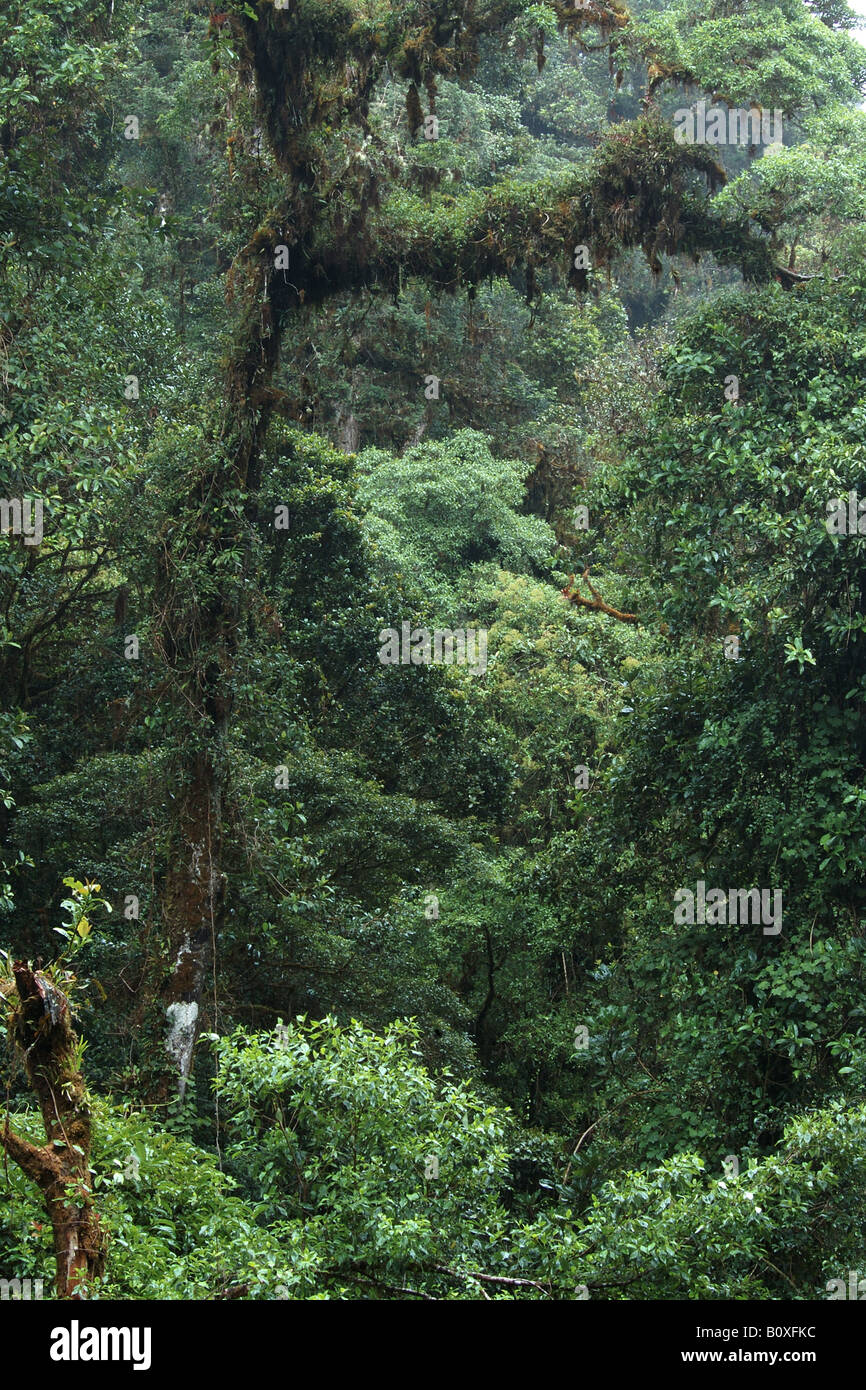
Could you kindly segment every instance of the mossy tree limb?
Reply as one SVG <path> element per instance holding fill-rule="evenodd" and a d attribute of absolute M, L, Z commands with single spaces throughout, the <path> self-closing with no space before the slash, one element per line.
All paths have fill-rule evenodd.
<path fill-rule="evenodd" d="M 12 983 L 4 991 L 10 1005 L 10 1036 L 39 1104 L 46 1137 L 45 1145 L 36 1145 L 11 1131 L 7 1114 L 0 1126 L 0 1147 L 41 1190 L 53 1233 L 57 1298 L 79 1299 L 86 1296 L 88 1282 L 102 1272 L 105 1258 L 105 1234 L 93 1204 L 90 1165 L 92 1130 L 91 1112 L 78 1057 L 78 1041 L 72 1025 L 69 999 L 49 975 L 18 960 L 12 966 Z"/>

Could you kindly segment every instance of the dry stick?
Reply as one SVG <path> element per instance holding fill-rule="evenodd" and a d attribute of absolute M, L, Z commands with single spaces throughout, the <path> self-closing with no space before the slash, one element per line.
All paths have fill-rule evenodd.
<path fill-rule="evenodd" d="M 437 1271 L 465 1281 L 477 1281 L 511 1286 L 532 1287 L 544 1293 L 549 1293 L 552 1287 L 532 1280 L 494 1275 L 472 1271 L 459 1271 L 447 1266 L 437 1265 L 431 1267 Z"/>
<path fill-rule="evenodd" d="M 797 1292 L 799 1292 L 797 1286 L 788 1275 L 787 1275 L 766 1257 L 756 1252 L 758 1261 L 765 1264 L 769 1267 L 788 1283 Z M 746 1253 L 745 1247 L 737 1244 L 736 1248 Z"/>
<path fill-rule="evenodd" d="M 322 1270 L 323 1277 L 334 1279 L 349 1279 L 391 1292 L 417 1297 L 427 1301 L 440 1301 L 434 1296 L 423 1291 L 401 1286 L 392 1285 L 350 1270 Z"/>
<path fill-rule="evenodd" d="M 565 1288 L 571 1286 L 549 1284 L 545 1285 L 536 1281 L 474 1272 L 461 1272 L 445 1266 L 435 1265 L 433 1269 L 467 1281 L 479 1281 L 514 1286 L 532 1287 L 546 1294 L 552 1293 L 555 1287 Z M 644 1272 L 642 1271 L 627 1280 L 596 1282 L 589 1286 L 593 1288 L 616 1287 L 625 1287 L 644 1277 Z M 594 1248 L 594 1246 L 578 1253 L 583 1254 Z"/>
<path fill-rule="evenodd" d="M 583 1141 L 597 1126 L 608 1115 L 601 1115 L 599 1119 L 587 1128 L 580 1137 L 573 1151 L 565 1172 L 563 1179 L 563 1184 L 567 1183 L 569 1178 L 573 1159 L 575 1158 L 580 1147 Z"/>
<path fill-rule="evenodd" d="M 599 1117 L 580 1137 L 572 1153 L 563 1178 L 563 1184 L 567 1183 L 570 1173 L 573 1161 L 583 1141 L 603 1120 L 608 1118 L 622 1105 L 634 1098 L 648 1094 L 654 1090 L 661 1089 L 660 1085 L 654 1087 L 646 1088 L 623 1097 L 612 1109 Z"/>
<path fill-rule="evenodd" d="M 654 1083 L 658 1084 L 657 1079 L 648 1069 L 640 1057 L 636 1055 L 636 1060 L 639 1066 L 641 1067 Z"/>

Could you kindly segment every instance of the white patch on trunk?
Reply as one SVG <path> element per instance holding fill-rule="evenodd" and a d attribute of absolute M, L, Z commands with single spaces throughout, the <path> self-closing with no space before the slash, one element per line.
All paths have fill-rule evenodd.
<path fill-rule="evenodd" d="M 186 933 L 183 942 L 179 948 L 175 962 L 175 974 L 180 968 L 183 960 L 185 956 L 192 956 L 189 934 Z"/>
<path fill-rule="evenodd" d="M 196 1002 L 173 1002 L 167 1008 L 166 1013 L 169 1025 L 166 1047 L 176 1064 L 180 1074 L 179 1095 L 183 1098 L 191 1066 L 192 1055 L 196 1034 L 196 1022 L 200 1008 Z"/>
<path fill-rule="evenodd" d="M 66 1275 L 68 1284 L 72 1282 L 75 1264 L 78 1252 L 78 1242 L 77 1235 L 74 1230 L 69 1232 L 67 1239 L 67 1266 Z"/>

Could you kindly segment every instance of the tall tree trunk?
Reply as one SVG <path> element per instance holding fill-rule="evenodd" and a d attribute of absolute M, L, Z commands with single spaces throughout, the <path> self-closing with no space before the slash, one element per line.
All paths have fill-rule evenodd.
<path fill-rule="evenodd" d="M 102 1273 L 105 1259 L 105 1236 L 93 1203 L 90 1172 L 92 1130 L 90 1109 L 85 1084 L 78 1065 L 77 1039 L 71 1023 L 68 997 L 44 974 L 19 961 L 13 964 L 14 986 L 18 997 L 11 1016 L 11 1038 L 23 1061 L 28 1079 L 39 1101 L 47 1143 L 38 1146 L 12 1132 L 7 1114 L 0 1129 L 0 1146 L 41 1190 L 53 1232 L 56 1267 L 56 1297 L 74 1299 L 86 1298 L 88 1281 Z"/>
<path fill-rule="evenodd" d="M 337 445 L 344 453 L 357 453 L 360 445 L 360 425 L 351 408 L 342 404 L 337 407 L 335 414 L 335 422 L 337 437 Z"/>
<path fill-rule="evenodd" d="M 246 247 L 235 260 L 235 282 L 247 281 L 246 303 L 260 306 L 246 317 L 238 346 L 226 365 L 227 443 L 214 438 L 212 460 L 186 503 L 180 563 L 165 547 L 157 587 L 158 649 L 181 691 L 190 737 L 180 771 L 182 790 L 178 798 L 174 839 L 162 894 L 163 931 L 170 965 L 161 990 L 166 1018 L 166 1044 L 179 1094 L 183 1098 L 192 1068 L 195 1043 L 200 1030 L 208 970 L 216 967 L 211 950 L 218 940 L 226 880 L 222 868 L 222 819 L 227 791 L 228 764 L 227 743 L 233 703 L 232 676 L 246 593 L 242 581 L 236 584 L 218 567 L 226 550 L 243 544 L 241 519 L 229 496 L 243 496 L 249 516 L 254 517 L 261 470 L 261 451 L 273 408 L 272 377 L 278 358 L 280 316 L 266 299 L 271 283 L 270 267 L 255 248 Z M 182 566 L 192 564 L 209 577 L 215 595 L 204 602 L 190 588 L 189 574 Z M 164 1098 L 171 1077 L 157 1091 Z"/>
<path fill-rule="evenodd" d="M 205 750 L 194 757 L 190 783 L 181 809 L 178 853 L 166 877 L 163 899 L 163 919 L 172 956 L 172 969 L 163 994 L 168 1028 L 166 1046 L 176 1070 L 179 1094 L 183 1099 L 192 1065 L 193 1051 L 198 1032 L 211 944 L 215 939 L 223 892 L 223 878 L 220 871 L 222 790 L 218 766 L 213 750 Z M 213 729 L 213 739 L 221 744 L 226 729 Z"/>

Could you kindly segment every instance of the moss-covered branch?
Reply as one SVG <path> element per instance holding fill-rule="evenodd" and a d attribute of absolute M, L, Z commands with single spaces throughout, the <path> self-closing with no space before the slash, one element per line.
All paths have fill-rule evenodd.
<path fill-rule="evenodd" d="M 78 1042 L 71 1024 L 69 998 L 49 973 L 36 970 L 29 964 L 17 960 L 12 967 L 13 988 L 3 989 L 10 1005 L 10 1035 L 39 1103 L 47 1143 L 39 1147 L 17 1135 L 8 1125 L 8 1115 L 0 1127 L 0 1147 L 42 1191 L 54 1238 L 57 1295 L 61 1298 L 83 1297 L 85 1282 L 102 1271 L 105 1253 L 104 1234 L 93 1206 L 89 1165 L 92 1135 L 90 1108 L 78 1058 Z"/>

